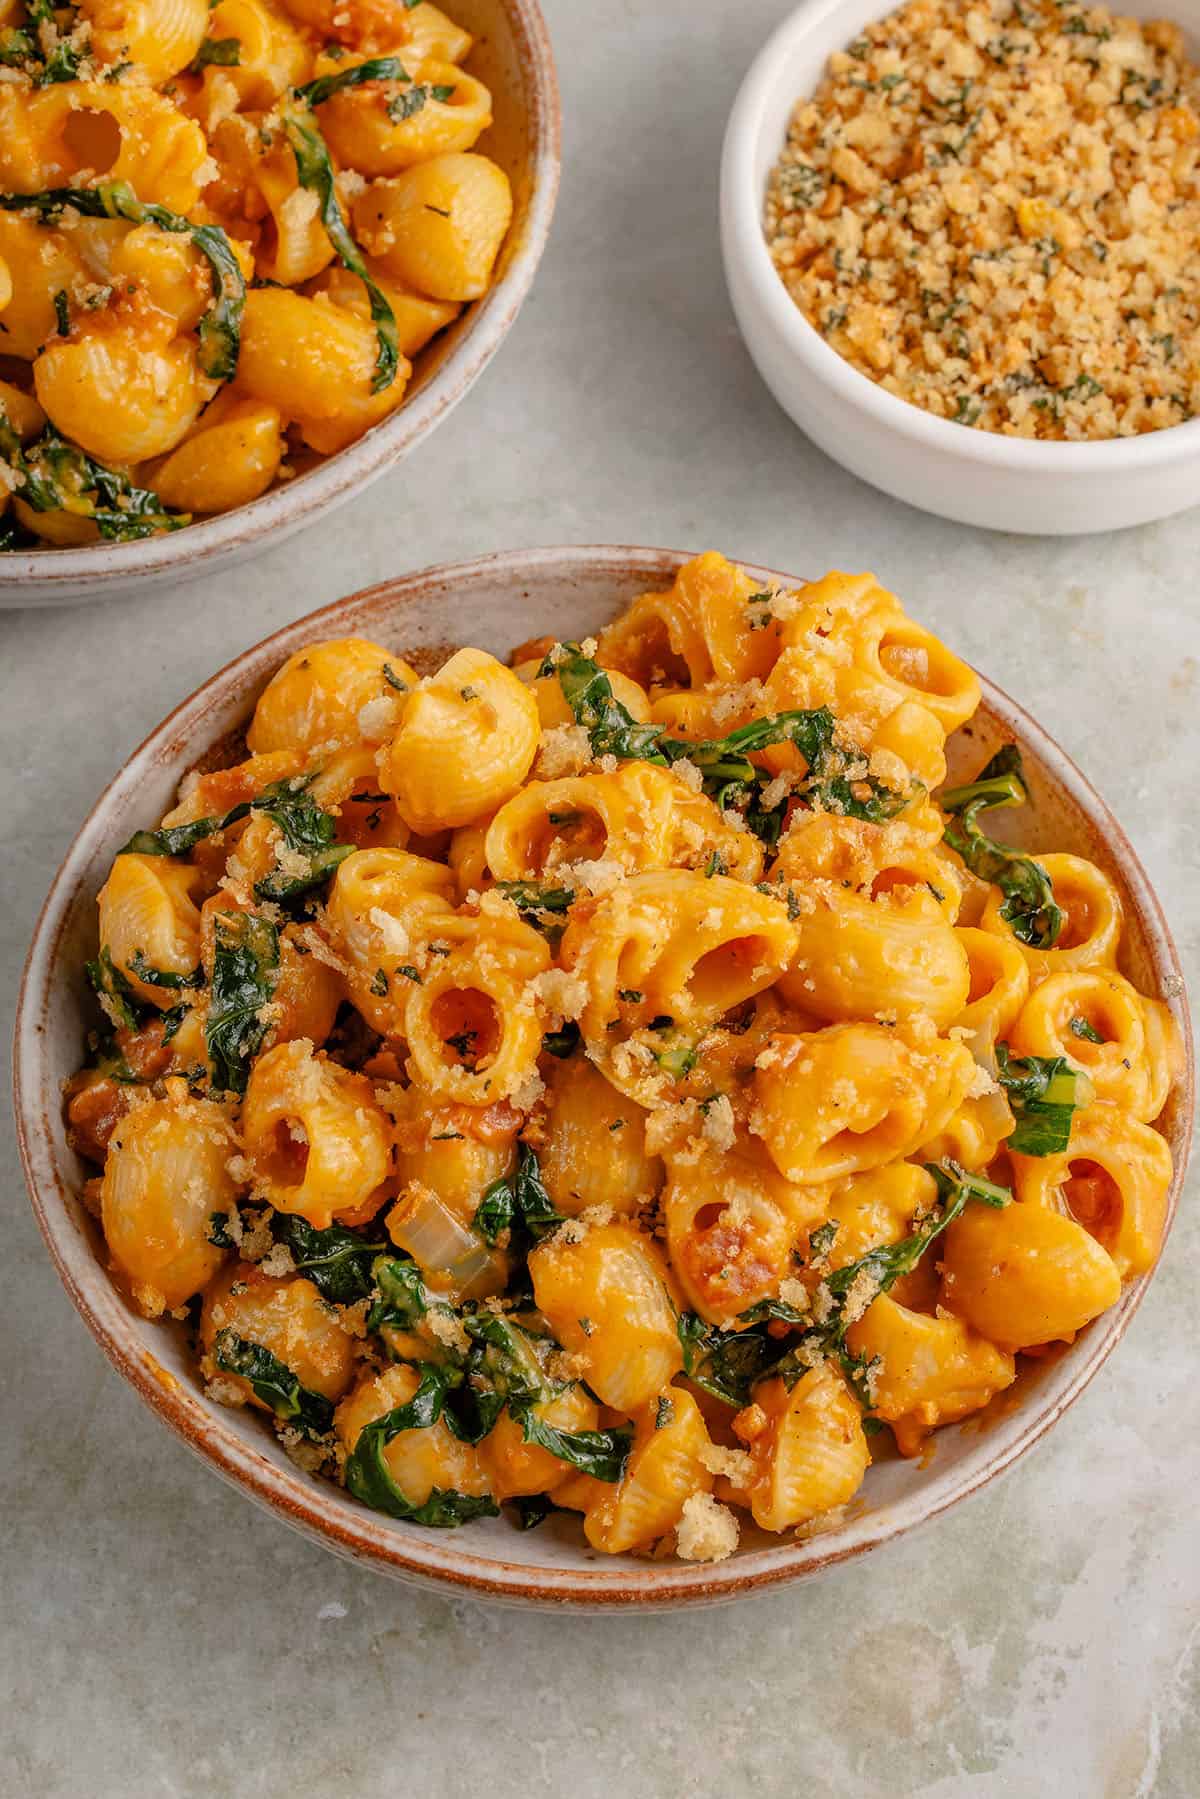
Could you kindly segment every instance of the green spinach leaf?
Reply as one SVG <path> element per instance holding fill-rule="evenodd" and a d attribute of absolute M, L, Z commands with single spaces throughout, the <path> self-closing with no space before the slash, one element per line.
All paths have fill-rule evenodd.
<path fill-rule="evenodd" d="M 63 512 L 95 522 L 102 539 L 113 541 L 135 540 L 189 524 L 190 514 L 168 512 L 152 492 L 134 486 L 127 475 L 106 467 L 63 439 L 49 422 L 34 442 L 23 447 L 0 404 L 0 456 L 17 479 L 16 495 L 35 513 Z"/>
<path fill-rule="evenodd" d="M 576 722 L 588 730 L 593 755 L 644 760 L 666 768 L 684 759 L 700 770 L 704 790 L 721 808 L 741 810 L 749 826 L 769 841 L 777 840 L 787 802 L 766 811 L 758 803 L 759 792 L 774 778 L 751 762 L 751 755 L 773 745 L 793 744 L 803 757 L 808 771 L 803 800 L 843 815 L 878 821 L 897 815 L 917 797 L 917 787 L 903 792 L 889 789 L 867 774 L 851 776 L 847 771 L 864 761 L 860 751 L 846 752 L 836 744 L 836 720 L 828 708 L 790 711 L 751 721 L 718 739 L 691 741 L 669 737 L 663 725 L 639 725 L 613 693 L 609 676 L 573 642 L 558 646 L 542 664 L 541 674 L 555 674 Z"/>
<path fill-rule="evenodd" d="M 245 299 L 245 281 L 230 239 L 220 226 L 196 223 L 160 205 L 141 202 L 128 182 L 103 179 L 93 187 L 48 189 L 33 193 L 0 195 L 0 209 L 32 213 L 44 222 L 55 223 L 67 207 L 86 217 L 120 219 L 136 224 L 151 224 L 165 232 L 187 235 L 209 264 L 213 283 L 213 302 L 200 323 L 201 363 L 205 373 L 215 380 L 230 381 L 236 372 Z"/>
<path fill-rule="evenodd" d="M 1022 775 L 1020 754 L 1015 745 L 1009 745 L 992 758 L 975 782 L 941 792 L 938 802 L 954 821 L 946 826 L 945 840 L 974 874 L 998 887 L 1005 897 L 999 911 L 1020 941 L 1037 949 L 1051 949 L 1060 935 L 1065 917 L 1055 901 L 1050 877 L 1038 861 L 986 836 L 978 824 L 979 815 L 986 810 L 1024 804 L 1028 796 Z"/>
<path fill-rule="evenodd" d="M 498 1515 L 498 1508 L 492 1496 L 468 1496 L 452 1490 L 434 1488 L 426 1500 L 417 1505 L 403 1493 L 388 1471 L 383 1455 L 389 1443 L 406 1430 L 428 1428 L 440 1419 L 451 1377 L 446 1370 L 430 1365 L 420 1365 L 420 1384 L 410 1400 L 364 1427 L 345 1466 L 346 1489 L 366 1504 L 391 1516 L 442 1528 L 453 1527 L 478 1517 Z"/>
<path fill-rule="evenodd" d="M 190 72 L 198 73 L 208 66 L 233 67 L 240 66 L 242 44 L 238 37 L 215 39 L 206 37 L 202 41 L 190 67 Z"/>
<path fill-rule="evenodd" d="M 276 1212 L 272 1222 L 273 1236 L 290 1251 L 298 1273 L 313 1282 L 326 1300 L 339 1305 L 351 1305 L 371 1295 L 376 1287 L 371 1265 L 387 1246 L 381 1242 L 372 1242 L 358 1232 L 336 1223 L 319 1231 L 298 1215 Z"/>
<path fill-rule="evenodd" d="M 1040 1157 L 1062 1153 L 1069 1145 L 1074 1111 L 1094 1098 L 1092 1082 L 1085 1073 L 1071 1065 L 1064 1057 L 1044 1058 L 1037 1057 L 1013 1058 L 1006 1043 L 996 1044 L 997 1075 L 1016 1118 L 1016 1128 L 1006 1140 L 1006 1148 L 1020 1154 Z"/>
<path fill-rule="evenodd" d="M 603 1430 L 565 1431 L 550 1425 L 532 1409 L 524 1409 L 520 1414 L 525 1441 L 539 1446 L 578 1470 L 604 1482 L 617 1483 L 622 1479 L 632 1449 L 633 1431 L 626 1427 Z"/>
<path fill-rule="evenodd" d="M 331 1400 L 302 1386 L 297 1376 L 267 1348 L 241 1336 L 230 1327 L 216 1333 L 214 1359 L 217 1367 L 247 1381 L 258 1399 L 271 1408 L 279 1419 L 294 1424 L 310 1436 L 323 1436 L 331 1429 L 334 1409 Z"/>
<path fill-rule="evenodd" d="M 213 971 L 206 1040 L 214 1090 L 241 1094 L 245 1091 L 250 1065 L 266 1034 L 268 1025 L 261 1013 L 273 994 L 279 959 L 279 945 L 277 929 L 266 919 L 250 913 L 234 912 L 215 914 Z"/>
<path fill-rule="evenodd" d="M 512 1174 L 494 1181 L 483 1192 L 473 1223 L 474 1229 L 493 1248 L 503 1232 L 522 1228 L 534 1241 L 539 1241 L 565 1222 L 563 1215 L 557 1212 L 541 1180 L 537 1156 L 529 1145 L 522 1142 L 519 1149 L 517 1166 Z"/>
<path fill-rule="evenodd" d="M 313 108 L 323 104 L 335 94 L 365 83 L 384 81 L 409 82 L 411 78 L 398 58 L 393 56 L 383 56 L 368 59 L 336 74 L 326 75 L 293 90 L 296 98 Z"/>
<path fill-rule="evenodd" d="M 220 832 L 258 811 L 276 823 L 287 848 L 307 858 L 308 870 L 293 875 L 274 869 L 255 884 L 256 898 L 284 904 L 324 886 L 354 846 L 335 843 L 336 822 L 333 816 L 318 805 L 308 790 L 316 774 L 271 783 L 253 799 L 239 803 L 222 815 L 209 815 L 182 825 L 136 832 L 120 853 L 169 856 L 185 856 L 201 841 Z"/>
<path fill-rule="evenodd" d="M 548 1494 L 543 1493 L 532 1495 L 519 1495 L 507 1502 L 513 1506 L 517 1513 L 517 1525 L 520 1530 L 526 1531 L 534 1528 L 543 1522 L 550 1514 L 563 1508 L 555 1505 Z"/>
<path fill-rule="evenodd" d="M 317 196 L 322 222 L 341 264 L 362 280 L 368 296 L 371 317 L 376 329 L 378 347 L 372 391 L 379 392 L 389 387 L 397 377 L 399 363 L 398 332 L 392 305 L 370 275 L 362 253 L 351 233 L 337 197 L 333 167 L 326 143 L 310 112 L 302 113 L 293 105 L 283 110 L 281 124 L 294 155 L 300 185 Z"/>
<path fill-rule="evenodd" d="M 144 984 L 170 990 L 180 990 L 196 988 L 203 985 L 203 972 L 200 967 L 188 974 L 160 970 L 150 964 L 140 948 L 131 953 L 128 964 L 130 973 Z"/>
<path fill-rule="evenodd" d="M 88 980 L 101 1002 L 106 1016 L 113 1028 L 136 1031 L 144 1020 L 145 1012 L 121 970 L 116 967 L 107 945 L 102 945 L 97 958 L 85 964 Z"/>

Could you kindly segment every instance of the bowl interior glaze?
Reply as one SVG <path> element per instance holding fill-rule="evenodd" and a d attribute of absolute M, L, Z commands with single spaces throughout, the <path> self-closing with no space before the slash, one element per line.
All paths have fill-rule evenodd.
<path fill-rule="evenodd" d="M 337 603 L 285 628 L 220 671 L 149 736 L 102 795 L 68 853 L 42 913 L 28 958 L 16 1033 L 17 1112 L 23 1161 L 36 1213 L 64 1285 L 107 1355 L 152 1408 L 209 1464 L 254 1499 L 329 1547 L 398 1577 L 524 1604 L 561 1608 L 666 1607 L 717 1601 L 806 1576 L 885 1542 L 982 1487 L 1049 1429 L 1113 1350 L 1147 1288 L 1146 1276 L 1065 1351 L 1026 1368 L 1017 1385 L 981 1416 L 939 1433 L 928 1464 L 881 1453 L 858 1500 L 837 1527 L 800 1543 L 747 1529 L 735 1558 L 712 1567 L 600 1556 L 586 1546 L 577 1522 L 563 1514 L 524 1534 L 502 1517 L 444 1533 L 385 1518 L 292 1466 L 259 1416 L 206 1401 L 178 1330 L 136 1317 L 107 1278 L 96 1227 L 76 1196 L 85 1169 L 64 1141 L 59 1084 L 79 1063 L 90 1013 L 82 965 L 94 952 L 95 898 L 116 847 L 171 804 L 180 777 L 244 722 L 264 683 L 288 654 L 305 643 L 350 632 L 374 638 L 399 651 L 442 652 L 467 642 L 504 656 L 512 645 L 543 632 L 581 639 L 645 589 L 668 586 L 683 555 L 658 549 L 580 548 L 509 553 L 402 577 Z M 1024 818 L 1027 846 L 1069 849 L 1101 862 L 1121 887 L 1127 913 L 1126 970 L 1144 989 L 1168 999 L 1189 1043 L 1187 1069 L 1161 1123 L 1176 1159 L 1170 1215 L 1177 1206 L 1190 1133 L 1193 1075 L 1183 983 L 1171 937 L 1146 877 L 1115 820 L 1066 755 L 1005 695 L 985 681 L 982 713 L 953 741 L 952 776 L 972 774 L 1000 741 L 1016 737 L 1025 757 L 1032 802 Z M 754 578 L 796 584 L 796 578 L 759 569 Z"/>

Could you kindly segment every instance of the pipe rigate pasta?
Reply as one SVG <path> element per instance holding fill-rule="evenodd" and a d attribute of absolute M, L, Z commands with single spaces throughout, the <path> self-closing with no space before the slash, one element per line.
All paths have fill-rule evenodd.
<path fill-rule="evenodd" d="M 323 1057 L 314 1056 L 311 1041 L 299 1039 L 269 1049 L 256 1063 L 245 1092 L 242 1134 L 255 1192 L 279 1212 L 298 1213 L 319 1229 L 364 1212 L 369 1216 L 377 1206 L 371 1206 L 390 1171 L 391 1129 L 385 1114 L 375 1103 L 370 1081 Z"/>
<path fill-rule="evenodd" d="M 1040 1157 L 1014 1156 L 1014 1189 L 1018 1200 L 1064 1212 L 1081 1223 L 1110 1254 L 1122 1279 L 1144 1273 L 1154 1262 L 1162 1236 L 1171 1174 L 1171 1155 L 1161 1135 L 1111 1102 L 1098 1100 L 1073 1116 L 1068 1145 L 1057 1154 Z"/>
<path fill-rule="evenodd" d="M 994 1395 L 1010 1386 L 1017 1375 L 1013 1357 L 946 1312 L 931 1313 L 913 1311 L 888 1295 L 880 1295 L 846 1335 L 852 1353 L 874 1369 L 871 1379 L 872 1401 L 876 1414 L 890 1424 L 901 1454 L 916 1455 L 932 1430 L 982 1409 Z"/>
<path fill-rule="evenodd" d="M 355 1370 L 354 1344 L 314 1283 L 306 1278 L 271 1277 L 253 1263 L 229 1263 L 206 1290 L 199 1328 L 202 1373 L 225 1388 L 227 1402 L 236 1403 L 238 1394 L 248 1403 L 270 1411 L 270 1401 L 255 1390 L 252 1362 L 229 1345 L 227 1332 L 268 1352 L 297 1379 L 301 1388 L 330 1402 L 337 1402 L 350 1388 Z"/>
<path fill-rule="evenodd" d="M 122 847 L 100 894 L 98 954 L 88 968 L 102 1012 L 92 1058 L 66 1090 L 66 1125 L 79 1154 L 102 1169 L 98 1206 L 116 1283 L 150 1317 L 199 1303 L 199 1366 L 212 1398 L 270 1415 L 300 1465 L 341 1481 L 352 1498 L 415 1526 L 455 1526 L 511 1506 L 528 1525 L 555 1510 L 592 1550 L 711 1560 L 734 1552 L 742 1518 L 765 1532 L 809 1531 L 855 1498 L 882 1427 L 906 1457 L 1013 1385 L 1023 1358 L 1084 1331 L 1157 1256 L 1173 1172 L 1159 1117 L 1182 1067 L 1181 1035 L 1165 1000 L 1142 994 L 1122 969 L 1120 886 L 1098 864 L 1065 854 L 1035 858 L 986 834 L 980 816 L 1027 796 L 1011 745 L 966 786 L 938 791 L 948 730 L 974 702 L 973 678 L 869 575 L 831 574 L 786 594 L 707 553 L 583 644 L 531 638 L 507 666 L 481 649 L 460 649 L 423 677 L 390 646 L 354 637 L 313 642 L 290 656 L 256 701 L 242 759 L 189 778 L 166 816 Z M 452 30 L 422 4 L 413 22 L 432 35 Z"/>
<path fill-rule="evenodd" d="M 535 700 L 513 673 L 483 651 L 461 649 L 434 676 L 420 682 L 404 702 L 398 728 L 380 757 L 381 784 L 392 796 L 403 819 L 415 833 L 427 834 L 476 822 L 512 797 L 528 774 L 538 748 L 540 728 Z"/>
<path fill-rule="evenodd" d="M 1029 1204 L 1009 1206 L 1000 1214 L 977 1207 L 954 1222 L 946 1234 L 940 1302 L 1000 1349 L 1012 1352 L 1072 1337 L 1120 1296 L 1120 1275 L 1112 1258 L 1080 1223 L 1055 1211 Z"/>
<path fill-rule="evenodd" d="M 1049 947 L 1021 945 L 1033 975 L 1040 978 L 1065 969 L 1114 968 L 1123 925 L 1123 905 L 1116 885 L 1105 872 L 1083 857 L 1050 853 L 1039 858 L 1052 883 L 1058 906 L 1064 911 L 1064 924 L 1055 944 Z M 1011 939 L 1015 934 L 1000 893 L 994 889 L 987 898 L 979 927 Z"/>
<path fill-rule="evenodd" d="M 584 1515 L 584 1533 L 592 1547 L 615 1554 L 661 1538 L 678 1525 L 690 1500 L 712 1488 L 712 1475 L 704 1459 L 711 1447 L 703 1418 L 694 1398 L 681 1388 L 667 1387 L 646 1400 L 636 1420 L 632 1448 L 624 1473 L 617 1484 L 594 1481 Z"/>
<path fill-rule="evenodd" d="M 665 1173 L 660 1155 L 651 1154 L 646 1143 L 646 1112 L 631 1099 L 614 1087 L 588 1058 L 572 1055 L 547 1068 L 545 1101 L 537 1145 L 542 1180 L 558 1213 L 570 1218 L 595 1205 L 610 1207 L 614 1214 L 633 1214 L 661 1189 Z"/>
<path fill-rule="evenodd" d="M 117 857 L 98 899 L 101 941 L 115 970 L 143 1003 L 166 1010 L 178 1000 L 180 988 L 189 982 L 200 959 L 200 915 L 193 896 L 198 885 L 197 870 L 172 858 L 126 854 Z M 148 981 L 139 969 L 150 972 Z"/>
<path fill-rule="evenodd" d="M 629 1415 L 641 1409 L 684 1364 L 676 1324 L 676 1308 L 667 1261 L 659 1244 L 632 1222 L 616 1221 L 585 1230 L 575 1241 L 570 1231 L 537 1246 L 529 1257 L 535 1300 L 566 1349 L 582 1360 L 588 1384 L 603 1403 Z"/>
<path fill-rule="evenodd" d="M 764 1414 L 764 1418 L 739 1416 L 733 1424 L 736 1432 L 740 1425 L 748 1440 L 751 1469 L 738 1494 L 761 1528 L 777 1532 L 800 1526 L 849 1502 L 860 1486 L 871 1458 L 858 1407 L 844 1380 L 827 1365 L 809 1370 L 792 1386 L 780 1378 L 761 1383 L 752 1410 Z"/>
<path fill-rule="evenodd" d="M 103 1227 L 116 1279 L 129 1290 L 139 1310 L 151 1317 L 177 1307 L 206 1285 L 224 1261 L 224 1252 L 213 1240 L 212 1217 L 234 1211 L 239 1187 L 228 1166 L 237 1145 L 227 1117 L 217 1104 L 187 1097 L 185 1083 L 175 1079 L 162 1097 L 137 1106 L 118 1124 L 110 1139 L 100 1197 Z"/>
<path fill-rule="evenodd" d="M 313 644 L 291 656 L 276 673 L 257 702 L 247 734 L 247 746 L 256 754 L 285 750 L 308 752 L 331 744 L 375 742 L 375 714 L 379 714 L 383 731 L 394 725 L 400 699 L 417 684 L 418 676 L 403 660 L 365 639 L 349 638 Z M 365 720 L 360 715 L 367 706 L 372 708 Z"/>
<path fill-rule="evenodd" d="M 905 1026 L 847 1022 L 833 1024 L 820 1031 L 775 1036 L 760 1055 L 756 1067 L 757 1130 L 779 1170 L 790 1180 L 808 1183 L 830 1181 L 907 1157 L 946 1123 L 971 1088 L 976 1072 L 975 1060 L 961 1043 L 938 1037 L 926 1019 L 927 1030 L 915 1035 Z"/>
<path fill-rule="evenodd" d="M 375 182 L 354 203 L 353 220 L 366 250 L 384 270 L 409 288 L 438 300 L 459 303 L 477 299 L 486 291 L 499 250 L 512 219 L 511 189 L 504 172 L 484 155 L 447 151 Z"/>

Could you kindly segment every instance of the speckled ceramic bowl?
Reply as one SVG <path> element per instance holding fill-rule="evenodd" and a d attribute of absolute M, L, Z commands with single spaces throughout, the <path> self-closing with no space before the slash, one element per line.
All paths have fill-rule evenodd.
<path fill-rule="evenodd" d="M 556 198 L 560 171 L 560 107 L 554 56 L 537 0 L 453 0 L 451 12 L 476 40 L 467 65 L 492 91 L 494 122 L 476 147 L 503 166 L 512 184 L 514 213 L 490 290 L 416 356 L 412 381 L 401 408 L 355 443 L 251 503 L 177 532 L 139 542 L 98 544 L 69 549 L 8 552 L 0 555 L 0 609 L 66 603 L 181 582 L 256 555 L 334 510 L 388 470 L 430 433 L 464 396 L 500 346 L 527 295 L 546 242 Z"/>
<path fill-rule="evenodd" d="M 82 964 L 94 952 L 95 898 L 116 848 L 170 805 L 179 780 L 212 746 L 242 726 L 266 681 L 286 656 L 310 640 L 356 632 L 408 652 L 472 643 L 502 655 L 515 643 L 545 632 L 580 638 L 599 627 L 640 591 L 669 585 L 683 556 L 666 550 L 577 548 L 504 554 L 404 576 L 337 603 L 285 628 L 227 666 L 174 712 L 140 747 L 101 797 L 70 849 L 42 912 L 28 959 L 16 1025 L 16 1102 L 22 1156 L 35 1210 L 64 1285 L 105 1352 L 151 1408 L 212 1467 L 280 1517 L 337 1551 L 403 1579 L 530 1605 L 563 1608 L 668 1607 L 724 1600 L 805 1577 L 885 1543 L 977 1491 L 1049 1430 L 1113 1351 L 1146 1291 L 1147 1276 L 1062 1353 L 1033 1366 L 984 1415 L 939 1433 L 931 1457 L 907 1463 L 881 1449 L 858 1500 L 838 1527 L 801 1543 L 746 1529 L 737 1555 L 714 1566 L 600 1556 L 586 1546 L 577 1521 L 563 1513 L 525 1534 L 501 1517 L 442 1533 L 369 1512 L 333 1485 L 298 1472 L 258 1414 L 221 1408 L 206 1400 L 176 1328 L 147 1323 L 131 1311 L 109 1281 L 96 1228 L 76 1196 L 86 1170 L 65 1144 L 59 1086 L 80 1060 L 89 1009 Z M 1012 701 L 985 680 L 982 711 L 952 744 L 952 776 L 973 772 L 1000 740 L 1016 738 L 1024 753 L 1033 801 L 1025 813 L 1027 845 L 1075 850 L 1105 865 L 1121 886 L 1127 911 L 1126 970 L 1145 990 L 1166 997 L 1188 1036 L 1183 983 L 1170 933 L 1137 857 L 1107 807 L 1061 749 Z M 1176 1209 L 1189 1143 L 1194 1081 L 1189 1040 L 1187 1068 L 1162 1121 L 1176 1163 L 1169 1212 Z M 755 569 L 755 578 L 795 584 L 796 578 Z"/>

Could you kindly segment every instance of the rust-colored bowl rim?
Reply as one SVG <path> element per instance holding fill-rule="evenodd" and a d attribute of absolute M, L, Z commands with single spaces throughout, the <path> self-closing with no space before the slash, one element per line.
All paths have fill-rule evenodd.
<path fill-rule="evenodd" d="M 42 1054 L 50 997 L 62 979 L 79 979 L 79 968 L 63 969 L 64 932 L 92 859 L 117 847 L 105 816 L 151 769 L 186 772 L 179 748 L 184 734 L 235 698 L 248 709 L 271 672 L 300 645 L 337 633 L 387 631 L 396 642 L 395 618 L 437 596 L 503 587 L 516 593 L 530 577 L 603 580 L 629 597 L 646 588 L 669 585 L 686 552 L 630 547 L 584 546 L 505 552 L 454 565 L 440 565 L 384 582 L 327 606 L 279 630 L 225 666 L 178 706 L 141 744 L 94 805 L 69 849 L 42 908 L 26 962 L 16 1014 L 14 1080 L 19 1150 L 35 1214 L 65 1289 L 110 1361 L 158 1416 L 215 1470 L 273 1513 L 335 1551 L 400 1579 L 512 1603 L 558 1609 L 661 1609 L 720 1602 L 811 1576 L 893 1539 L 983 1488 L 1046 1434 L 1089 1384 L 1120 1340 L 1145 1295 L 1154 1271 L 1141 1278 L 1059 1358 L 1048 1386 L 987 1431 L 950 1482 L 929 1481 L 899 1503 L 851 1518 L 827 1534 L 750 1550 L 715 1565 L 651 1562 L 606 1566 L 608 1558 L 537 1568 L 476 1552 L 469 1533 L 398 1528 L 325 1481 L 269 1459 L 231 1428 L 230 1415 L 167 1373 L 138 1339 L 136 1324 L 75 1219 L 76 1198 L 52 1136 L 60 1095 Z M 1006 694 L 982 677 L 984 711 L 1046 768 L 1065 800 L 1109 845 L 1161 993 L 1171 998 L 1186 1045 L 1185 1067 L 1173 1100 L 1174 1173 L 1168 1203 L 1167 1232 L 1177 1211 L 1190 1145 L 1195 1092 L 1194 1056 L 1180 964 L 1162 909 L 1135 852 L 1108 807 L 1066 753 Z M 799 576 L 750 567 L 754 579 L 799 585 Z"/>
<path fill-rule="evenodd" d="M 528 183 L 528 199 L 513 228 L 519 235 L 504 257 L 501 274 L 484 296 L 466 309 L 460 335 L 428 379 L 391 415 L 347 448 L 328 456 L 295 481 L 276 486 L 255 501 L 162 536 L 131 542 L 5 552 L 0 558 L 0 608 L 82 600 L 137 586 L 171 574 L 191 578 L 277 543 L 341 505 L 408 454 L 460 402 L 499 349 L 528 294 L 547 241 L 559 187 L 561 167 L 561 104 L 552 46 L 538 0 L 498 0 L 506 13 L 524 82 Z"/>

